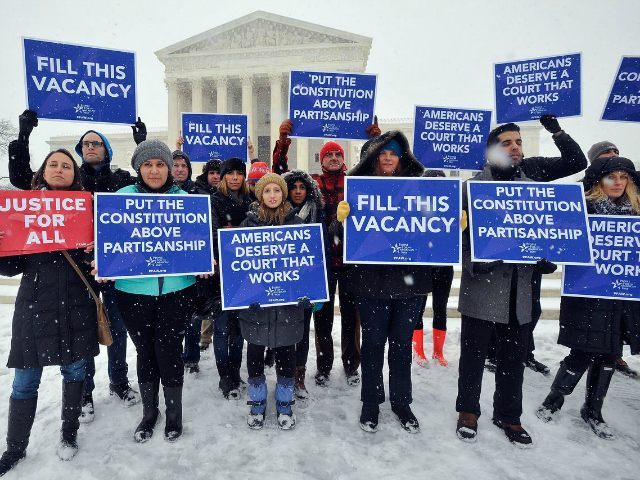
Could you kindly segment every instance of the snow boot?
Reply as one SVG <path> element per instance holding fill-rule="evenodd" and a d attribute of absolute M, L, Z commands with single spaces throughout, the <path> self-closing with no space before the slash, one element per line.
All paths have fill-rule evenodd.
<path fill-rule="evenodd" d="M 219 368 L 220 379 L 219 382 L 219 388 L 222 394 L 225 399 L 235 399 L 239 398 L 239 393 L 236 387 L 232 376 L 230 367 Z"/>
<path fill-rule="evenodd" d="M 57 453 L 60 459 L 67 461 L 72 459 L 78 453 L 77 434 L 80 424 L 79 420 L 82 410 L 82 404 L 84 388 L 84 381 L 74 382 L 69 382 L 63 381 L 62 408 L 62 412 L 61 417 L 62 421 L 61 436 L 60 443 L 57 449 Z"/>
<path fill-rule="evenodd" d="M 419 432 L 419 423 L 417 419 L 411 410 L 409 405 L 398 405 L 392 404 L 391 408 L 393 413 L 396 415 L 403 429 L 409 433 L 415 434 Z"/>
<path fill-rule="evenodd" d="M 542 363 L 538 361 L 531 355 L 526 359 L 525 366 L 535 372 L 540 373 L 545 376 L 547 376 L 551 373 L 549 367 Z"/>
<path fill-rule="evenodd" d="M 82 404 L 82 409 L 79 421 L 84 424 L 86 423 L 90 423 L 94 420 L 95 414 L 94 405 L 91 393 L 83 395 Z"/>
<path fill-rule="evenodd" d="M 440 365 L 444 367 L 448 366 L 448 363 L 443 354 L 443 347 L 445 342 L 446 334 L 446 330 L 440 330 L 433 328 L 433 354 L 432 358 L 437 360 Z"/>
<path fill-rule="evenodd" d="M 246 403 L 251 406 L 247 421 L 249 428 L 256 430 L 260 429 L 264 426 L 264 422 L 266 407 L 267 392 L 266 379 L 264 375 L 261 376 L 248 378 L 248 391 L 249 399 Z"/>
<path fill-rule="evenodd" d="M 296 417 L 292 410 L 292 406 L 296 403 L 293 399 L 294 385 L 294 378 L 291 378 L 278 376 L 277 381 L 275 394 L 277 417 L 277 422 L 280 429 L 285 430 L 289 430 L 294 428 L 296 424 Z"/>
<path fill-rule="evenodd" d="M 183 434 L 182 413 L 182 386 L 172 387 L 163 386 L 166 411 L 165 412 L 166 420 L 164 434 L 164 438 L 169 442 L 174 442 Z"/>
<path fill-rule="evenodd" d="M 616 362 L 616 371 L 617 371 L 626 376 L 630 378 L 638 378 L 638 372 L 632 369 L 629 366 L 626 361 L 621 358 L 619 358 Z"/>
<path fill-rule="evenodd" d="M 154 382 L 140 383 L 140 391 L 142 399 L 143 414 L 142 419 L 135 430 L 134 436 L 134 440 L 139 443 L 143 443 L 151 439 L 156 424 L 160 414 L 159 409 L 159 381 Z"/>
<path fill-rule="evenodd" d="M 478 420 L 478 415 L 472 413 L 466 412 L 460 412 L 457 422 L 456 430 L 456 434 L 459 439 L 466 442 L 475 442 L 477 436 Z"/>
<path fill-rule="evenodd" d="M 532 445 L 532 439 L 526 430 L 520 425 L 513 424 L 509 424 L 495 418 L 493 418 L 492 421 L 498 428 L 502 429 L 509 441 L 514 445 L 523 448 L 527 448 Z"/>
<path fill-rule="evenodd" d="M 414 359 L 419 366 L 424 367 L 428 367 L 429 362 L 424 352 L 424 333 L 423 329 L 417 329 L 413 331 L 412 341 L 413 349 L 413 355 Z"/>
<path fill-rule="evenodd" d="M 550 392 L 536 412 L 536 416 L 545 422 L 551 421 L 556 413 L 560 410 L 563 405 L 565 396 L 571 394 L 583 375 L 585 370 L 577 371 L 568 369 L 565 362 L 561 362 L 560 366 L 551 386 Z"/>
<path fill-rule="evenodd" d="M 114 395 L 118 397 L 123 403 L 126 407 L 130 407 L 142 401 L 138 392 L 131 388 L 130 384 L 127 381 L 126 383 L 115 385 L 117 384 L 109 384 L 110 395 Z"/>
<path fill-rule="evenodd" d="M 379 406 L 377 403 L 373 403 L 363 402 L 362 407 L 359 423 L 362 430 L 369 433 L 373 433 L 377 432 L 378 428 L 379 416 Z"/>
<path fill-rule="evenodd" d="M 329 386 L 330 378 L 330 374 L 328 373 L 323 373 L 319 371 L 317 371 L 314 377 L 316 385 L 321 387 L 325 387 Z"/>
<path fill-rule="evenodd" d="M 2 476 L 10 470 L 22 459 L 26 456 L 26 450 L 29 440 L 31 429 L 34 421 L 37 403 L 37 397 L 32 399 L 18 400 L 10 398 L 9 407 L 7 437 L 7 448 L 0 458 L 0 476 Z"/>
<path fill-rule="evenodd" d="M 602 416 L 601 410 L 615 369 L 615 365 L 606 365 L 599 362 L 591 364 L 587 377 L 587 386 L 585 398 L 585 403 L 580 410 L 581 416 L 597 436 L 604 439 L 613 439 L 614 435 L 610 428 L 606 423 Z"/>
<path fill-rule="evenodd" d="M 348 386 L 355 387 L 359 385 L 360 385 L 360 381 L 361 381 L 359 372 L 357 369 L 353 371 L 347 371 L 345 370 L 346 381 Z"/>
<path fill-rule="evenodd" d="M 304 400 L 309 398 L 309 393 L 306 388 L 305 381 L 306 367 L 302 366 L 298 366 L 296 369 L 295 376 L 294 393 L 295 397 L 299 399 Z"/>
<path fill-rule="evenodd" d="M 185 373 L 192 375 L 195 377 L 199 376 L 200 371 L 198 362 L 185 362 L 184 365 Z"/>

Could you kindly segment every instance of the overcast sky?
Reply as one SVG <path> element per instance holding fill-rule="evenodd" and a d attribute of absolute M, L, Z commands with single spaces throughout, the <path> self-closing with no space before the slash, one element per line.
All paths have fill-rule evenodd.
<path fill-rule="evenodd" d="M 583 116 L 561 120 L 561 124 L 586 150 L 594 142 L 606 139 L 617 144 L 622 154 L 640 162 L 640 123 L 599 122 L 621 55 L 640 55 L 639 0 L 459 0 L 395 0 L 391 1 L 363 0 L 248 0 L 114 1 L 25 0 L 20 2 L 3 3 L 0 21 L 0 54 L 2 69 L 0 77 L 0 118 L 9 119 L 17 126 L 17 116 L 26 108 L 21 36 L 137 51 L 139 113 L 149 128 L 167 128 L 167 96 L 163 80 L 164 68 L 153 52 L 256 10 L 262 10 L 374 38 L 366 71 L 378 74 L 377 113 L 381 118 L 411 118 L 415 104 L 493 109 L 493 63 L 582 51 L 583 99 Z M 39 163 L 48 150 L 45 142 L 50 136 L 83 133 L 91 124 L 49 121 L 43 120 L 31 136 L 32 157 Z M 542 154 L 553 154 L 556 149 L 545 132 L 540 146 Z M 103 132 L 123 131 L 123 126 L 101 126 Z M 3 151 L 0 174 L 6 175 L 6 156 Z"/>

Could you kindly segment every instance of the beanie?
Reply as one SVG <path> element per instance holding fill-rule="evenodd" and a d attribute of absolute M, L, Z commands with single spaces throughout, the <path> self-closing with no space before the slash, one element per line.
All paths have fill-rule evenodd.
<path fill-rule="evenodd" d="M 241 173 L 246 177 L 246 165 L 245 161 L 237 157 L 233 157 L 228 159 L 223 162 L 220 169 L 220 174 L 222 178 L 228 173 L 232 171 L 237 171 Z"/>
<path fill-rule="evenodd" d="M 587 153 L 588 158 L 590 163 L 591 163 L 595 160 L 604 152 L 611 149 L 615 149 L 617 154 L 619 151 L 617 146 L 611 142 L 607 141 L 598 142 L 591 146 Z"/>
<path fill-rule="evenodd" d="M 171 151 L 167 145 L 159 140 L 151 139 L 141 142 L 136 148 L 131 159 L 131 167 L 138 173 L 142 164 L 146 161 L 152 159 L 158 159 L 164 161 L 170 170 L 173 165 L 173 159 Z"/>
<path fill-rule="evenodd" d="M 596 158 L 589 166 L 585 172 L 585 176 L 583 180 L 584 190 L 588 191 L 603 178 L 609 174 L 616 171 L 622 171 L 627 172 L 636 186 L 640 188 L 640 174 L 636 169 L 634 163 L 629 159 L 622 157 L 615 156 L 613 157 L 604 157 Z"/>
<path fill-rule="evenodd" d="M 402 147 L 401 147 L 399 143 L 396 139 L 392 139 L 386 143 L 381 149 L 380 152 L 387 150 L 394 152 L 398 157 L 402 157 L 403 153 Z"/>
<path fill-rule="evenodd" d="M 220 172 L 221 168 L 221 161 L 217 159 L 213 159 L 215 160 L 210 160 L 203 165 L 202 172 L 203 174 L 207 174 L 211 171 L 215 171 Z"/>
<path fill-rule="evenodd" d="M 495 144 L 499 143 L 498 136 L 505 132 L 511 131 L 516 132 L 520 132 L 520 128 L 517 124 L 513 123 L 508 123 L 499 126 L 493 129 L 489 134 L 487 138 L 487 147 L 491 146 Z"/>
<path fill-rule="evenodd" d="M 273 173 L 267 173 L 256 183 L 255 188 L 255 194 L 258 201 L 262 203 L 262 197 L 263 191 L 266 186 L 271 183 L 277 184 L 281 189 L 283 193 L 283 201 L 287 199 L 288 195 L 288 190 L 287 185 L 285 181 L 280 175 Z"/>
<path fill-rule="evenodd" d="M 252 162 L 249 172 L 247 182 L 251 184 L 254 184 L 261 178 L 266 174 L 269 173 L 269 169 L 266 163 L 261 161 Z"/>
<path fill-rule="evenodd" d="M 327 153 L 330 152 L 335 151 L 339 151 L 342 155 L 344 159 L 344 151 L 341 145 L 336 142 L 332 141 L 329 141 L 323 145 L 320 151 L 320 160 L 322 160 Z"/>

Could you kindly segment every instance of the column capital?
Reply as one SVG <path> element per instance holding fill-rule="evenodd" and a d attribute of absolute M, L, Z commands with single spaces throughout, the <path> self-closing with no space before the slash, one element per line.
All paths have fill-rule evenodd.
<path fill-rule="evenodd" d="M 193 78 L 195 79 L 191 79 L 191 83 L 192 87 L 202 87 L 204 83 L 203 79 L 201 78 Z"/>
<path fill-rule="evenodd" d="M 281 72 L 277 72 L 279 73 L 269 73 L 268 76 L 269 80 L 271 84 L 278 82 L 280 82 L 280 84 L 283 80 L 283 73 Z"/>
<path fill-rule="evenodd" d="M 178 83 L 178 79 L 176 78 L 165 78 L 165 86 L 167 89 L 176 88 L 177 88 Z"/>
<path fill-rule="evenodd" d="M 241 75 L 240 76 L 241 82 L 243 86 L 253 86 L 254 78 L 255 78 L 253 74 L 251 73 L 246 73 Z"/>
<path fill-rule="evenodd" d="M 216 87 L 224 86 L 228 86 L 229 82 L 229 80 L 228 76 L 214 76 L 213 79 L 216 85 Z"/>

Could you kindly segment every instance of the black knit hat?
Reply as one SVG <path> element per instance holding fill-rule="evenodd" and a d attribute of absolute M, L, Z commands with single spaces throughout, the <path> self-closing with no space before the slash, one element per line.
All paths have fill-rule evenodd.
<path fill-rule="evenodd" d="M 220 172 L 221 178 L 232 171 L 238 171 L 242 173 L 246 178 L 246 163 L 240 158 L 233 157 L 224 161 L 221 166 Z"/>
<path fill-rule="evenodd" d="M 520 128 L 517 124 L 513 123 L 508 123 L 496 127 L 490 132 L 487 138 L 487 147 L 491 146 L 495 144 L 499 143 L 498 136 L 503 133 L 512 131 L 515 132 L 520 132 Z"/>
<path fill-rule="evenodd" d="M 209 160 L 204 166 L 203 164 L 202 173 L 206 175 L 207 174 L 211 171 L 215 171 L 220 172 L 221 170 L 221 166 L 222 162 L 217 159 L 213 159 L 215 160 Z"/>
<path fill-rule="evenodd" d="M 595 185 L 604 177 L 609 174 L 616 171 L 623 171 L 628 173 L 635 184 L 640 188 L 640 175 L 632 161 L 626 158 L 625 157 L 614 157 L 601 157 L 594 160 L 587 169 L 583 181 L 585 191 L 589 191 Z"/>

